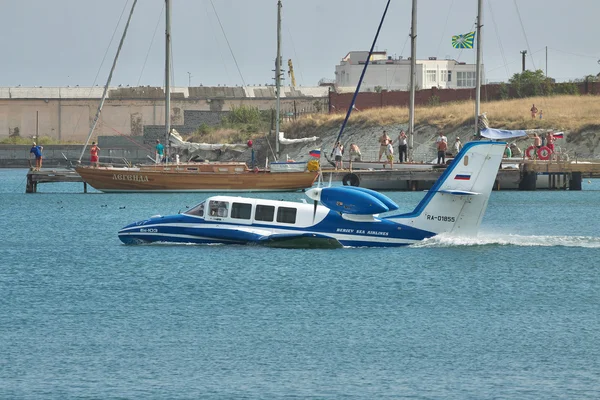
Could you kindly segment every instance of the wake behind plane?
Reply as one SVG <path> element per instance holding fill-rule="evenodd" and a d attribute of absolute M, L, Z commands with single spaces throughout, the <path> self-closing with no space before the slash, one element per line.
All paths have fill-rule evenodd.
<path fill-rule="evenodd" d="M 120 230 L 118 236 L 124 244 L 143 244 L 156 242 L 210 244 L 253 244 L 286 248 L 325 248 L 371 246 L 398 246 L 409 245 L 442 233 L 460 236 L 472 236 L 476 234 L 483 218 L 502 158 L 506 142 L 468 142 L 412 212 L 399 214 L 397 204 L 381 193 L 358 187 L 322 187 L 310 189 L 305 193 L 314 203 L 304 203 L 229 196 L 212 196 L 182 214 L 166 216 L 155 216 L 129 225 Z M 391 212 L 385 216 L 378 215 Z"/>

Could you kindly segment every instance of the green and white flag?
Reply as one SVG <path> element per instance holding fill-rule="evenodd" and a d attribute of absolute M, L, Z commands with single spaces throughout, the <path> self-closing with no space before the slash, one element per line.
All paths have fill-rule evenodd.
<path fill-rule="evenodd" d="M 452 36 L 452 45 L 454 48 L 465 49 L 472 49 L 473 47 L 474 42 L 475 32 L 469 32 L 469 33 L 458 35 Z"/>

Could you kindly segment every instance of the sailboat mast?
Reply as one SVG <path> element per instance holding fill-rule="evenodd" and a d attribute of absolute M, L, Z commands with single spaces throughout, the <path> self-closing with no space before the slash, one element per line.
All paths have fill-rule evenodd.
<path fill-rule="evenodd" d="M 416 46 L 417 12 L 417 0 L 412 0 L 411 34 L 411 52 L 410 75 L 410 85 L 409 108 L 409 124 L 408 128 L 409 134 L 409 143 L 407 157 L 408 161 L 414 161 L 413 153 L 414 133 L 414 110 L 415 106 L 416 68 Z"/>
<path fill-rule="evenodd" d="M 480 131 L 479 128 L 480 103 L 481 81 L 481 56 L 482 52 L 481 41 L 481 29 L 483 25 L 482 22 L 482 0 L 478 0 L 477 28 L 476 37 L 476 44 L 477 48 L 476 57 L 476 91 L 475 114 L 475 132 L 478 136 Z"/>
<path fill-rule="evenodd" d="M 165 132 L 165 137 L 166 155 L 168 160 L 169 154 L 169 145 L 170 127 L 171 123 L 170 118 L 170 71 L 171 49 L 171 27 L 170 0 L 165 0 L 166 19 L 165 30 Z"/>
<path fill-rule="evenodd" d="M 87 146 L 92 135 L 94 131 L 98 121 L 106 98 L 108 90 L 117 61 L 125 39 L 132 16 L 137 2 L 137 0 L 134 0 L 120 42 L 106 83 L 104 89 L 95 117 L 93 121 L 85 144 L 80 155 L 79 162 L 81 162 Z"/>
<path fill-rule="evenodd" d="M 275 129 L 276 141 L 276 158 L 279 159 L 279 155 L 280 151 L 279 146 L 280 117 L 280 106 L 281 74 L 281 12 L 282 4 L 281 0 L 278 0 L 277 7 L 277 49 L 275 78 L 276 82 L 276 125 Z"/>

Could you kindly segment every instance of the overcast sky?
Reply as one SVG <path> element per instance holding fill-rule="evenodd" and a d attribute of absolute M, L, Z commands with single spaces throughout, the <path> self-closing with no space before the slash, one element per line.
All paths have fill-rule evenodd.
<path fill-rule="evenodd" d="M 0 0 L 2 61 L 0 65 L 0 86 L 79 86 L 104 85 L 133 0 Z M 276 45 L 276 0 L 172 0 L 173 73 L 175 86 L 222 85 L 254 85 L 272 83 Z M 484 0 L 483 59 L 487 81 L 507 81 L 512 74 L 521 71 L 521 50 L 527 50 L 526 68 L 546 70 L 546 45 L 548 49 L 548 75 L 562 82 L 600 73 L 600 24 L 596 21 L 600 11 L 600 0 Z M 287 59 L 292 58 L 298 85 L 315 86 L 321 78 L 334 79 L 335 66 L 350 50 L 369 50 L 387 0 L 283 0 L 282 57 L 287 71 Z M 111 85 L 162 85 L 164 80 L 164 0 L 139 0 Z M 469 63 L 475 63 L 475 50 L 454 50 L 451 45 L 451 36 L 474 30 L 478 0 L 418 0 L 418 21 L 417 58 L 452 58 Z M 411 14 L 411 0 L 392 0 L 377 46 L 391 55 L 408 57 L 410 53 L 409 35 Z"/>

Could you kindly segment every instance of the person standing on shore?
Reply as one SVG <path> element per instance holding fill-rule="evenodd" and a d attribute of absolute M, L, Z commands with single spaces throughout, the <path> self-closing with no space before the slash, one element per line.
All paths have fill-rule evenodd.
<path fill-rule="evenodd" d="M 456 156 L 461 150 L 463 146 L 461 140 L 460 142 L 460 137 L 456 137 L 456 139 L 454 145 L 454 155 Z"/>
<path fill-rule="evenodd" d="M 350 161 L 361 161 L 362 159 L 362 157 L 360 149 L 355 143 L 352 143 L 350 146 Z"/>
<path fill-rule="evenodd" d="M 386 147 L 386 153 L 387 163 L 389 163 L 391 169 L 392 168 L 393 169 L 394 154 L 392 142 L 390 141 L 388 141 L 388 143 Z M 384 166 L 385 169 L 385 163 L 383 166 Z"/>
<path fill-rule="evenodd" d="M 33 142 L 32 148 L 30 150 L 30 160 L 32 153 L 35 157 L 36 163 L 36 165 L 34 169 L 36 171 L 40 171 L 42 166 L 42 154 L 43 148 L 42 146 L 38 146 L 37 147 L 36 142 Z"/>
<path fill-rule="evenodd" d="M 343 153 L 343 148 L 342 144 L 338 141 L 335 146 L 334 149 L 335 166 L 335 170 L 342 169 L 343 167 L 343 163 L 342 159 Z"/>
<path fill-rule="evenodd" d="M 157 139 L 156 142 L 157 143 L 155 147 L 155 155 L 156 163 L 160 163 L 163 159 L 164 155 L 164 146 L 161 144 L 159 139 Z"/>
<path fill-rule="evenodd" d="M 96 144 L 95 142 L 92 142 L 92 145 L 90 149 L 90 162 L 93 167 L 97 168 L 99 165 L 99 153 L 100 149 Z"/>
<path fill-rule="evenodd" d="M 546 138 L 546 146 L 550 149 L 553 154 L 554 152 L 554 145 L 555 139 L 552 131 L 551 131 L 547 133 Z"/>
<path fill-rule="evenodd" d="M 398 138 L 399 158 L 399 163 L 403 163 L 403 161 L 404 161 L 408 162 L 407 153 L 407 138 L 406 134 L 403 129 L 401 131 Z"/>
<path fill-rule="evenodd" d="M 381 161 L 381 158 L 383 154 L 387 151 L 387 145 L 390 141 L 390 137 L 387 134 L 386 130 L 384 130 L 382 135 L 379 139 L 380 148 L 379 151 L 378 161 Z"/>
<path fill-rule="evenodd" d="M 538 111 L 537 107 L 534 105 L 536 104 L 532 104 L 532 106 L 530 110 L 531 111 L 531 115 L 532 119 L 535 119 Z"/>
<path fill-rule="evenodd" d="M 542 145 L 542 140 L 538 135 L 536 132 L 534 135 L 534 145 L 536 149 L 536 152 Z"/>
<path fill-rule="evenodd" d="M 439 131 L 439 136 L 436 140 L 436 147 L 438 152 L 437 155 L 437 164 L 445 164 L 445 153 L 447 149 L 447 137 L 443 135 L 443 131 Z"/>

